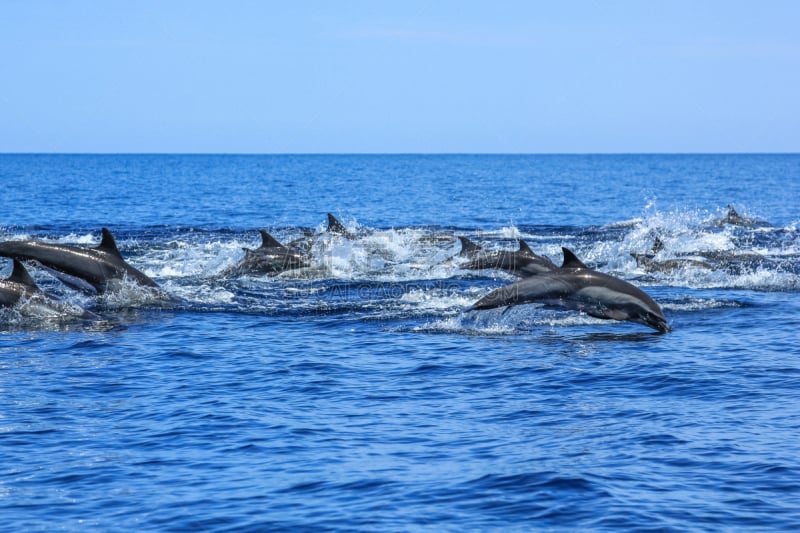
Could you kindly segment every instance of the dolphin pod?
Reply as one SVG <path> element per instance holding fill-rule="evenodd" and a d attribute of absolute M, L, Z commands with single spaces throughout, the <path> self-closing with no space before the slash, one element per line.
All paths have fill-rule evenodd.
<path fill-rule="evenodd" d="M 460 257 L 468 259 L 461 267 L 467 269 L 498 269 L 523 278 L 515 283 L 493 290 L 466 310 L 470 311 L 537 303 L 580 311 L 594 317 L 641 323 L 663 333 L 670 331 L 663 313 L 657 303 L 640 289 L 623 280 L 591 269 L 584 264 L 567 248 L 562 248 L 565 260 L 559 268 L 549 258 L 535 254 L 523 240 L 519 240 L 519 249 L 489 252 L 465 237 L 459 237 L 461 244 Z M 23 300 L 32 300 L 54 308 L 58 299 L 41 291 L 21 263 L 25 261 L 45 270 L 70 287 L 99 294 L 114 290 L 120 281 L 126 281 L 147 289 L 158 289 L 156 282 L 124 260 L 110 231 L 103 227 L 101 243 L 93 248 L 48 243 L 36 240 L 0 242 L 0 256 L 11 258 L 14 262 L 13 271 L 9 278 L 0 281 L 0 307 L 11 307 Z M 298 250 L 302 238 L 285 246 L 262 228 L 260 234 L 262 242 L 258 248 L 244 248 L 245 256 L 240 262 L 224 271 L 222 276 L 250 273 L 275 274 L 311 266 L 310 254 Z M 326 233 L 349 239 L 356 238 L 329 212 Z M 86 310 L 82 317 L 97 317 Z M 305 249 L 311 249 L 307 241 Z"/>
<path fill-rule="evenodd" d="M 26 241 L 8 241 L 0 243 L 0 256 L 20 261 L 28 261 L 45 270 L 71 288 L 91 293 L 102 294 L 114 288 L 116 282 L 126 280 L 142 287 L 158 289 L 157 283 L 143 273 L 126 262 L 119 251 L 112 233 L 106 228 L 102 228 L 102 240 L 94 249 L 32 240 Z M 309 257 L 282 244 L 264 230 L 260 230 L 262 245 L 255 249 L 244 248 L 245 258 L 223 274 L 259 273 L 273 274 L 309 266 Z M 328 224 L 325 232 L 350 239 L 355 238 L 332 213 L 328 213 Z"/>
<path fill-rule="evenodd" d="M 651 297 L 635 286 L 618 278 L 591 269 L 584 264 L 568 248 L 563 248 L 564 260 L 562 266 L 548 272 L 525 278 L 515 283 L 493 290 L 471 306 L 468 310 L 479 310 L 533 303 L 541 303 L 547 305 L 580 311 L 597 318 L 636 322 L 652 328 L 662 333 L 670 331 L 661 308 Z"/>

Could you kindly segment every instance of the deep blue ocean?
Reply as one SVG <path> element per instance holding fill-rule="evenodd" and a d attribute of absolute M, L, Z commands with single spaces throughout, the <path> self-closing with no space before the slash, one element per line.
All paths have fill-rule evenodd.
<path fill-rule="evenodd" d="M 578 531 L 799 530 L 800 518 L 800 155 L 5 155 L 0 155 L 0 241 L 34 239 L 86 247 L 98 245 L 102 226 L 112 230 L 123 256 L 176 299 L 154 302 L 132 289 L 98 297 L 75 292 L 38 268 L 29 269 L 43 290 L 100 314 L 102 320 L 78 321 L 0 309 L 0 531 L 488 531 L 561 530 Z M 562 245 L 571 248 L 589 266 L 636 284 L 660 303 L 673 331 L 664 335 L 639 324 L 599 320 L 577 312 L 526 304 L 504 311 L 463 312 L 487 292 L 515 280 L 506 272 L 463 270 L 457 236 L 466 236 L 490 250 L 515 249 L 519 238 L 560 265 Z M 284 243 L 306 238 L 314 266 L 278 275 L 221 275 L 259 243 L 261 227 Z M 655 260 L 714 257 L 719 267 L 648 270 L 630 255 L 649 252 Z M 338 217 L 356 237 L 350 239 L 325 232 L 328 211 Z M 724 224 L 729 205 L 755 224 Z M 0 257 L 0 278 L 9 277 L 11 262 Z"/>

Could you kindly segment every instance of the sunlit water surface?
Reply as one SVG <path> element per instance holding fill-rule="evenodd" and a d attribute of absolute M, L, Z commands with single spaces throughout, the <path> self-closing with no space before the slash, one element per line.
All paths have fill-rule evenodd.
<path fill-rule="evenodd" d="M 98 244 L 101 226 L 111 228 L 127 261 L 157 281 L 174 300 L 154 301 L 132 288 L 99 298 L 74 292 L 38 269 L 30 269 L 42 289 L 101 315 L 100 321 L 78 322 L 0 309 L 0 527 L 8 531 L 135 530 L 139 531 L 344 530 L 792 530 L 800 527 L 800 230 L 800 155 L 595 156 L 100 156 L 0 155 L 3 187 L 0 240 L 38 239 L 87 247 Z M 467 236 L 490 250 L 516 248 L 518 237 L 558 263 L 565 245 L 591 266 L 636 284 L 660 303 L 673 331 L 663 335 L 637 324 L 603 321 L 578 313 L 531 305 L 481 312 L 463 311 L 488 291 L 514 280 L 508 273 L 463 270 L 458 235 Z M 223 274 L 261 241 L 257 229 L 266 228 L 283 243 L 305 238 L 313 267 L 276 276 Z M 658 261 L 716 253 L 720 268 L 680 268 L 666 272 L 644 269 L 630 254 L 648 252 Z M 746 227 L 718 223 L 729 206 L 762 223 Z M 355 239 L 325 233 L 326 212 L 338 215 Z M 2 260 L 2 278 L 10 273 L 10 262 Z M 652 254 L 656 235 L 665 247 Z"/>

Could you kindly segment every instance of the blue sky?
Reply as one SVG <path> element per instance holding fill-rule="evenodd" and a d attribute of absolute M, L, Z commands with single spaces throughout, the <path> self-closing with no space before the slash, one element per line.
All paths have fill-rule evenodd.
<path fill-rule="evenodd" d="M 799 152 L 800 144 L 800 2 L 767 0 L 763 2 L 717 1 L 435 1 L 134 1 L 6 0 L 0 18 L 0 152 L 355 153 L 439 152 L 522 153 L 742 152 Z"/>

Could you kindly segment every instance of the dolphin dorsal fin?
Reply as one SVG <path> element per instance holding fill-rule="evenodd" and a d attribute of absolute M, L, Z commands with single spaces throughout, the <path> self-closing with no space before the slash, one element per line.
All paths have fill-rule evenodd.
<path fill-rule="evenodd" d="M 38 288 L 35 282 L 21 262 L 15 259 L 14 258 L 12 272 L 7 281 L 16 282 L 29 287 Z"/>
<path fill-rule="evenodd" d="M 282 248 L 286 247 L 278 241 L 273 237 L 266 231 L 262 229 L 263 230 L 259 230 L 262 238 L 262 243 L 260 247 L 263 248 L 276 248 L 274 247 Z"/>
<path fill-rule="evenodd" d="M 740 217 L 739 213 L 738 213 L 731 203 L 728 206 L 728 217 L 732 218 L 736 217 Z"/>
<path fill-rule="evenodd" d="M 659 236 L 655 236 L 652 250 L 655 254 L 663 250 L 665 246 L 663 242 Z"/>
<path fill-rule="evenodd" d="M 344 225 L 331 213 L 327 213 L 328 221 L 327 231 L 331 233 L 345 235 L 349 234 Z"/>
<path fill-rule="evenodd" d="M 524 240 L 520 239 L 519 240 L 519 252 L 528 254 L 533 255 L 535 255 L 531 248 L 529 246 Z"/>
<path fill-rule="evenodd" d="M 564 258 L 561 268 L 579 268 L 588 269 L 588 267 L 582 262 L 577 257 L 572 251 L 564 247 L 562 247 L 563 254 Z"/>
<path fill-rule="evenodd" d="M 95 249 L 100 251 L 104 251 L 122 259 L 122 257 L 118 249 L 114 238 L 110 231 L 106 228 L 102 228 L 102 239 L 99 245 Z"/>
<path fill-rule="evenodd" d="M 460 256 L 467 256 L 482 250 L 481 246 L 468 239 L 469 238 L 462 236 L 457 237 L 461 243 L 461 250 L 459 253 Z"/>

